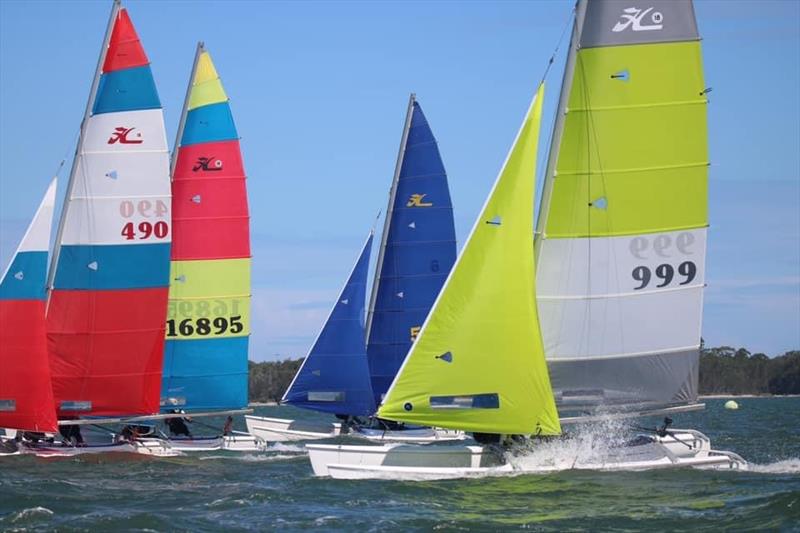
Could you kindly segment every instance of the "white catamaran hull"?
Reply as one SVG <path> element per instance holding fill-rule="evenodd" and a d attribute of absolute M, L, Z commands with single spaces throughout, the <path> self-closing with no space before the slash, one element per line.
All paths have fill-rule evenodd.
<path fill-rule="evenodd" d="M 126 453 L 165 457 L 179 455 L 178 451 L 172 449 L 157 439 L 144 439 L 135 443 L 123 442 L 115 442 L 104 444 L 89 444 L 82 446 L 63 445 L 56 443 L 51 444 L 47 443 L 22 443 L 20 449 L 23 454 L 31 454 L 41 457 L 70 457 L 90 454 L 113 453 Z"/>
<path fill-rule="evenodd" d="M 259 438 L 249 434 L 236 432 L 238 434 L 230 435 L 184 437 L 172 437 L 164 439 L 144 439 L 160 441 L 163 445 L 180 452 L 201 452 L 222 450 L 244 452 L 250 452 L 264 450 L 266 446 L 266 442 Z"/>
<path fill-rule="evenodd" d="M 306 445 L 315 475 L 344 479 L 388 478 L 395 479 L 440 479 L 481 475 L 495 475 L 550 472 L 573 469 L 602 470 L 606 471 L 623 470 L 629 471 L 684 467 L 747 470 L 747 464 L 738 454 L 713 450 L 707 437 L 695 430 L 677 430 L 665 437 L 654 437 L 644 444 L 619 446 L 598 457 L 585 460 L 567 454 L 540 462 L 504 456 L 494 447 L 452 445 L 423 447 L 395 444 L 379 446 Z"/>
<path fill-rule="evenodd" d="M 343 435 L 341 423 L 320 423 L 251 416 L 245 416 L 246 421 L 249 432 L 269 442 L 277 442 L 326 439 Z M 425 444 L 437 442 L 462 440 L 466 438 L 464 432 L 434 428 L 415 428 L 400 430 L 387 430 L 362 427 L 352 429 L 345 434 L 350 437 L 360 438 L 375 442 L 383 442 Z"/>

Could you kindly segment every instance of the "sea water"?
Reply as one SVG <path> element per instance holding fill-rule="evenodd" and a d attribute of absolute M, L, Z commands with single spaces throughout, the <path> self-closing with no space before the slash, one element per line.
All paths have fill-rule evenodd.
<path fill-rule="evenodd" d="M 764 531 L 800 531 L 800 398 L 744 398 L 738 411 L 724 410 L 724 400 L 707 400 L 707 410 L 674 416 L 675 426 L 705 431 L 715 448 L 737 452 L 752 463 L 750 472 L 682 470 L 638 472 L 598 472 L 571 470 L 554 473 L 422 482 L 380 481 L 345 481 L 315 478 L 301 443 L 274 444 L 263 452 L 208 452 L 165 458 L 109 454 L 62 459 L 15 456 L 0 459 L 0 530 L 56 530 L 65 531 L 132 530 L 236 531 L 291 530 L 354 531 L 472 530 L 597 531 L 601 530 L 698 531 L 741 530 Z M 257 407 L 256 415 L 309 419 L 325 417 L 289 407 Z M 546 453 L 586 454 L 585 439 L 579 434 L 566 445 L 549 449 Z M 535 461 L 540 450 L 531 450 L 532 457 L 514 457 L 514 461 Z M 655 426 L 660 419 L 638 420 L 636 424 Z M 211 432 L 195 423 L 192 428 L 196 434 Z M 203 419 L 203 423 L 222 425 L 222 420 Z M 594 431 L 618 431 L 617 426 Z"/>

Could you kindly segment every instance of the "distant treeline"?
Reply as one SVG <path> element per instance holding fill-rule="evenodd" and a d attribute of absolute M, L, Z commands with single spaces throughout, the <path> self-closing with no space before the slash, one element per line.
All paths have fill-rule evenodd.
<path fill-rule="evenodd" d="M 723 346 L 715 348 L 701 348 L 699 390 L 700 394 L 800 394 L 800 351 L 791 351 L 777 357 L 771 358 L 762 353 L 751 354 L 747 349 Z M 302 359 L 288 360 L 257 363 L 251 361 L 249 367 L 250 401 L 256 402 L 279 401 L 300 366 Z"/>
<path fill-rule="evenodd" d="M 699 390 L 701 394 L 772 394 L 777 395 L 800 394 L 800 351 L 790 351 L 780 356 L 770 358 L 762 353 L 751 354 L 747 349 L 724 346 L 715 348 L 701 348 L 699 379 Z"/>

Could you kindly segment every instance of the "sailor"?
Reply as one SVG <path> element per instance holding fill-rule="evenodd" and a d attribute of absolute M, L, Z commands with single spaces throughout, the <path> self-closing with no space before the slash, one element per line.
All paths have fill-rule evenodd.
<path fill-rule="evenodd" d="M 165 422 L 169 429 L 171 435 L 175 436 L 179 436 L 183 435 L 187 437 L 191 437 L 191 434 L 185 422 L 188 421 L 192 421 L 188 418 L 178 417 L 173 418 L 167 418 Z M 174 410 L 173 413 L 184 413 L 184 411 L 180 410 Z"/>
<path fill-rule="evenodd" d="M 230 435 L 233 431 L 233 417 L 229 415 L 227 418 L 222 431 L 223 435 Z"/>
<path fill-rule="evenodd" d="M 83 446 L 85 443 L 81 433 L 80 425 L 59 425 L 59 431 L 65 445 L 79 446 Z"/>

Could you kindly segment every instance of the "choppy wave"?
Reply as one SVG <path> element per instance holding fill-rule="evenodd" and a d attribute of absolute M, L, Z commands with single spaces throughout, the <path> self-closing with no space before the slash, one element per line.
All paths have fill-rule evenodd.
<path fill-rule="evenodd" d="M 12 515 L 10 521 L 12 523 L 17 523 L 23 521 L 27 521 L 47 517 L 54 515 L 53 511 L 44 507 L 38 506 L 36 507 L 24 509 Z"/>
<path fill-rule="evenodd" d="M 293 453 L 303 454 L 307 454 L 308 452 L 303 445 L 287 444 L 278 442 L 268 446 L 266 451 L 275 451 Z"/>

